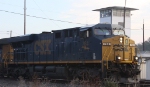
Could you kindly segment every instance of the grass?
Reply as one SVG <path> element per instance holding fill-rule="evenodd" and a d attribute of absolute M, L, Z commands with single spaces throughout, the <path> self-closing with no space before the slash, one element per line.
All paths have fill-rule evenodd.
<path fill-rule="evenodd" d="M 5 84 L 1 85 L 1 81 L 0 83 L 0 87 L 118 87 L 118 83 L 114 82 L 110 80 L 105 80 L 103 84 L 101 83 L 103 82 L 99 81 L 94 80 L 96 81 L 86 80 L 80 80 L 77 78 L 73 80 L 72 80 L 68 83 L 59 83 L 51 82 L 50 80 L 44 79 L 39 79 L 35 78 L 31 81 L 28 81 L 23 78 L 24 77 L 19 77 L 19 80 L 17 81 L 11 81 L 13 82 L 9 81 L 9 83 L 6 79 Z"/>
<path fill-rule="evenodd" d="M 119 87 L 119 84 L 116 82 L 109 79 L 108 79 L 104 81 L 104 87 Z"/>
<path fill-rule="evenodd" d="M 34 80 L 30 82 L 26 81 L 21 77 L 19 77 L 19 82 L 18 87 L 118 87 L 118 84 L 110 80 L 105 80 L 103 84 L 100 82 L 91 82 L 88 80 L 79 80 L 78 78 L 73 80 L 69 83 L 65 84 L 61 84 L 53 83 L 49 80 L 45 80 L 35 79 Z"/>

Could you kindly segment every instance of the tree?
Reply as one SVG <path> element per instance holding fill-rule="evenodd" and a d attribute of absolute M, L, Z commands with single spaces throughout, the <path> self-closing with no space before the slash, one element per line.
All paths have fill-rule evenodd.
<path fill-rule="evenodd" d="M 145 48 L 144 46 L 145 50 L 146 51 L 150 51 L 150 37 L 145 41 L 144 42 Z M 136 44 L 137 48 L 139 48 L 140 51 L 144 50 L 143 49 L 143 43 L 140 43 Z"/>

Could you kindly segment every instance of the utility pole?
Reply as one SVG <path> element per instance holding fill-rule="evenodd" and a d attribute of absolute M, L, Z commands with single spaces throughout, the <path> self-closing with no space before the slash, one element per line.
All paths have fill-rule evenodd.
<path fill-rule="evenodd" d="M 24 36 L 26 33 L 26 0 L 24 0 Z"/>
<path fill-rule="evenodd" d="M 125 10 L 126 4 L 126 0 L 125 1 L 124 12 L 124 30 L 125 28 Z"/>
<path fill-rule="evenodd" d="M 10 32 L 10 37 L 12 37 L 12 29 Z"/>
<path fill-rule="evenodd" d="M 144 39 L 144 18 L 143 21 L 143 52 L 145 50 Z"/>

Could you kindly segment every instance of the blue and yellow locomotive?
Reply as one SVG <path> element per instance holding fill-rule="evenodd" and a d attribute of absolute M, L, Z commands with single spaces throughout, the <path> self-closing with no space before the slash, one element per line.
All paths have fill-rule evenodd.
<path fill-rule="evenodd" d="M 116 78 L 119 82 L 123 81 L 132 82 L 138 81 L 138 76 L 140 72 L 138 68 L 138 58 L 136 55 L 136 51 L 135 42 L 125 35 L 125 32 L 122 26 L 113 24 L 95 24 L 95 25 L 83 27 L 79 27 L 57 30 L 49 32 L 43 32 L 39 34 L 33 34 L 27 35 L 8 38 L 0 39 L 0 73 L 3 77 L 4 75 L 8 76 L 19 77 L 17 76 L 30 77 L 35 74 L 41 77 L 47 77 L 51 79 L 73 79 L 74 77 L 83 78 L 81 77 L 88 78 L 97 78 L 101 79 L 106 78 Z"/>

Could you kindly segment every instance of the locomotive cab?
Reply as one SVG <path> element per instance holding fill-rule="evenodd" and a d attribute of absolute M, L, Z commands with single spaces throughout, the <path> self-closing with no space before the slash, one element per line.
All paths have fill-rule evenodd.
<path fill-rule="evenodd" d="M 93 27 L 93 35 L 97 40 L 98 38 L 101 46 L 101 52 L 102 68 L 102 72 L 106 72 L 106 77 L 113 76 L 111 75 L 121 76 L 116 78 L 126 78 L 126 81 L 129 82 L 135 82 L 140 79 L 136 76 L 139 75 L 140 72 L 138 68 L 138 61 L 139 59 L 136 54 L 137 51 L 135 46 L 135 42 L 125 34 L 125 31 L 123 27 L 119 25 L 109 24 L 99 24 Z M 117 71 L 117 75 L 116 73 Z M 122 82 L 124 82 L 123 80 Z M 110 73 L 107 73 L 108 72 Z M 132 79 L 129 79 L 130 78 Z"/>
<path fill-rule="evenodd" d="M 135 42 L 125 34 L 125 31 L 122 26 L 118 25 L 106 24 L 99 24 L 93 27 L 93 36 L 101 41 L 100 43 L 102 47 L 102 60 L 105 61 L 112 61 L 116 63 L 137 63 L 138 61 L 138 57 L 137 57 L 135 52 L 136 52 Z"/>
<path fill-rule="evenodd" d="M 133 40 L 126 36 L 124 31 L 122 27 L 122 30 L 121 28 L 119 29 L 113 29 L 112 32 L 112 37 L 108 38 L 102 40 L 102 52 L 103 52 L 102 54 L 103 60 L 110 61 L 114 61 L 116 63 L 137 63 L 138 61 L 138 57 L 136 56 L 135 49 L 136 49 L 135 46 L 135 42 Z M 107 54 L 107 58 L 106 56 Z"/>

